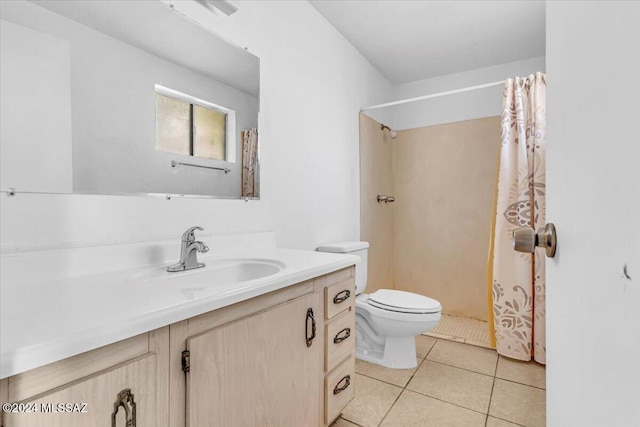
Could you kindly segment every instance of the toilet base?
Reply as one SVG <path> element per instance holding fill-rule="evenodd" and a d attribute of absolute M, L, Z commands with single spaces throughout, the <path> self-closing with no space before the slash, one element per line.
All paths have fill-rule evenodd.
<path fill-rule="evenodd" d="M 415 368 L 417 364 L 415 341 L 415 336 L 407 337 L 386 337 L 383 349 L 376 348 L 374 349 L 366 349 L 358 346 L 356 341 L 356 349 L 355 356 L 359 359 L 376 364 L 395 369 L 408 369 Z"/>

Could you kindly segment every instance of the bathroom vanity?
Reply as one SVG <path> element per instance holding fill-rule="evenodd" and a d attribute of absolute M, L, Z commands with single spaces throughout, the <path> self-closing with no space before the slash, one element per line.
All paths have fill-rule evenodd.
<path fill-rule="evenodd" d="M 181 302 L 183 319 L 41 366 L 11 375 L 0 381 L 1 402 L 16 402 L 3 416 L 2 427 L 111 425 L 116 426 L 195 426 L 214 425 L 237 426 L 325 426 L 331 423 L 354 396 L 355 293 L 353 260 L 310 252 L 272 249 L 288 260 L 283 270 L 264 279 L 245 282 L 253 285 L 237 291 L 236 302 L 219 306 L 215 295 L 203 297 L 215 310 L 197 309 L 198 315 L 187 314 L 195 299 Z M 3 372 L 12 372 L 3 348 Z M 304 270 L 302 266 L 305 258 L 314 259 L 315 264 Z M 16 366 L 21 365 L 20 350 L 12 353 Z M 57 316 L 74 316 L 69 313 L 57 312 Z M 118 308 L 116 304 L 112 308 L 117 319 Z M 64 335 L 57 341 L 64 346 Z M 294 278 L 312 275 L 301 281 Z M 36 357 L 47 357 L 44 351 Z M 55 340 L 46 347 L 56 346 Z"/>

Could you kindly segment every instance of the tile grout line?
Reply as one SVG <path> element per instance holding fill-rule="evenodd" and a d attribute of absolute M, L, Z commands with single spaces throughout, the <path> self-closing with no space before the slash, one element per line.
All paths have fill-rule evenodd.
<path fill-rule="evenodd" d="M 486 416 L 488 416 L 488 414 L 466 407 L 462 406 L 458 404 L 447 401 L 440 398 L 425 394 L 415 390 L 407 389 L 407 391 L 418 394 L 425 397 L 445 403 L 463 409 L 479 414 Z"/>
<path fill-rule="evenodd" d="M 385 419 L 391 411 L 399 399 L 405 391 L 407 386 L 413 378 L 422 364 L 423 364 L 426 359 L 426 357 L 434 346 L 435 346 L 435 342 L 434 345 L 429 350 L 425 356 L 417 366 L 415 370 L 410 377 L 393 403 L 382 418 L 378 426 L 381 426 Z"/>
<path fill-rule="evenodd" d="M 519 385 L 527 387 L 530 387 L 535 389 L 544 391 L 546 394 L 546 388 L 544 388 L 516 381 L 499 377 L 496 377 L 494 378 L 499 379 L 503 381 L 508 382 Z"/>
<path fill-rule="evenodd" d="M 498 417 L 494 415 L 491 415 L 492 418 L 498 419 L 514 425 L 518 427 L 526 427 L 525 425 L 519 424 L 513 421 L 508 420 L 503 418 Z"/>
<path fill-rule="evenodd" d="M 397 384 L 396 384 L 377 378 L 370 375 L 364 374 L 356 371 L 356 374 L 367 377 L 367 378 L 375 380 L 379 382 L 381 382 L 388 385 L 391 385 L 398 388 L 404 388 L 404 387 Z"/>
<path fill-rule="evenodd" d="M 488 419 L 489 408 L 487 408 L 487 412 L 486 414 L 479 411 L 450 402 L 437 397 L 432 396 L 416 391 L 407 388 L 413 378 L 422 364 L 426 361 L 428 356 L 435 347 L 439 339 L 439 337 L 434 344 L 429 350 L 407 382 L 399 395 L 386 413 L 378 426 L 380 426 L 386 417 L 393 408 L 402 394 L 407 390 L 414 393 L 448 404 L 474 412 L 485 416 L 485 427 Z M 437 363 L 447 366 L 494 378 L 495 383 L 495 377 L 466 369 L 430 360 L 430 362 Z M 365 375 L 363 375 L 375 380 L 398 387 L 396 384 L 392 384 L 382 380 Z M 496 358 L 496 368 L 494 368 L 494 375 L 497 371 L 497 365 L 498 361 Z M 492 385 L 492 393 L 493 391 L 493 383 Z"/>
<path fill-rule="evenodd" d="M 542 389 L 542 388 L 502 378 L 496 376 L 500 356 L 499 353 L 494 370 L 494 374 L 492 375 L 485 374 L 445 363 L 440 362 L 429 359 L 429 362 L 436 363 L 450 367 L 463 370 L 469 372 L 478 374 L 493 378 L 492 388 L 490 396 L 489 406 L 486 414 L 473 409 L 469 408 L 435 397 L 414 390 L 408 389 L 410 391 L 434 399 L 468 410 L 486 415 L 485 427 L 488 420 L 495 383 L 497 379 L 526 387 L 530 387 L 535 389 L 544 391 L 546 394 L 546 389 Z M 492 417 L 518 425 L 520 425 L 512 421 L 503 419 L 492 415 Z M 425 362 L 427 359 L 425 356 Z"/>
<path fill-rule="evenodd" d="M 497 371 L 498 365 L 500 358 L 500 354 L 498 358 L 498 363 L 496 363 L 496 367 L 494 375 L 494 381 L 491 392 L 489 406 L 489 410 L 487 414 L 487 418 L 485 426 L 488 424 L 488 417 L 491 416 L 494 418 L 513 424 L 519 427 L 526 427 L 513 421 L 498 417 L 499 416 L 491 415 L 489 414 L 492 400 L 493 396 L 494 387 L 495 385 L 496 379 L 501 379 L 501 380 L 521 385 L 537 388 L 538 387 L 531 386 L 524 384 L 512 381 L 497 377 Z M 545 392 L 546 394 L 546 389 Z"/>
<path fill-rule="evenodd" d="M 492 350 L 496 352 L 497 358 L 496 363 L 496 367 L 493 375 L 488 374 L 461 367 L 444 362 L 429 359 L 430 362 L 438 363 L 440 364 L 474 373 L 496 378 L 512 383 L 524 386 L 535 388 L 539 390 L 544 390 L 546 393 L 546 386 L 545 388 L 510 379 L 499 377 L 497 377 L 497 365 L 499 360 L 501 356 L 496 349 L 487 348 L 488 350 Z M 474 345 L 472 344 L 460 343 L 467 345 Z M 425 360 L 427 360 L 428 353 L 426 357 L 425 355 Z M 446 341 L 450 341 L 451 340 L 442 339 Z M 458 341 L 451 341 L 454 342 L 460 342 Z M 478 346 L 474 347 L 483 348 Z M 435 347 L 435 343 L 432 348 Z"/>
<path fill-rule="evenodd" d="M 359 427 L 363 427 L 362 425 L 348 419 L 343 417 L 342 414 L 336 419 L 336 421 L 336 423 L 338 419 L 341 419 L 346 421 Z M 335 422 L 333 423 L 334 425 L 335 423 Z M 330 425 L 329 427 L 331 427 Z"/>
<path fill-rule="evenodd" d="M 405 389 L 408 384 L 416 373 L 418 369 L 426 359 L 428 355 L 435 346 L 435 342 L 427 352 L 424 357 L 420 357 L 416 356 L 416 358 L 422 360 L 416 366 L 415 370 L 407 381 L 404 386 L 401 386 L 373 376 L 359 372 L 354 372 L 361 375 L 374 380 L 382 382 L 386 384 L 392 385 L 399 388 Z M 370 361 L 366 363 L 371 363 Z M 437 338 L 436 341 L 437 343 Z"/>
<path fill-rule="evenodd" d="M 436 341 L 432 347 L 430 348 L 425 357 L 411 377 L 407 382 L 401 394 L 406 390 L 438 401 L 480 414 L 485 415 L 485 421 L 488 417 L 488 413 L 486 414 L 451 402 L 416 391 L 407 388 L 409 384 L 417 372 L 419 367 L 426 361 L 428 356 L 435 347 L 439 339 L 436 339 Z M 446 366 L 457 368 L 457 367 L 440 363 Z M 439 363 L 432 360 L 428 361 L 435 363 Z M 478 373 L 474 371 L 468 371 L 472 372 Z M 462 367 L 457 369 L 463 369 Z M 481 374 L 487 376 L 489 375 Z M 497 360 L 496 365 L 497 367 Z"/>
<path fill-rule="evenodd" d="M 492 385 L 489 402 L 487 410 L 487 415 L 485 421 L 485 427 L 487 427 L 491 406 L 496 380 L 496 378 L 498 366 L 500 360 L 500 356 L 498 353 L 498 356 L 496 360 L 496 364 L 494 370 Z"/>
<path fill-rule="evenodd" d="M 390 407 L 385 414 L 378 425 L 379 427 L 383 423 L 385 419 L 393 408 L 406 389 L 406 388 L 416 374 L 421 365 L 423 364 L 429 354 L 436 345 L 438 338 L 429 349 L 421 360 L 417 365 L 415 370 L 402 388 L 402 389 L 398 396 Z"/>
<path fill-rule="evenodd" d="M 416 391 L 407 388 L 407 387 L 417 372 L 418 370 L 417 368 L 404 388 L 403 391 L 407 390 L 427 397 L 433 399 L 464 409 L 477 413 L 481 414 L 485 416 L 485 427 L 488 419 L 489 414 L 490 402 L 489 403 L 489 407 L 486 414 L 473 409 L 469 408 L 432 396 Z M 470 372 L 486 376 L 493 378 L 495 384 L 495 376 L 480 373 L 478 372 L 439 362 L 429 359 L 429 362 L 438 363 L 442 365 L 464 370 Z M 426 361 L 428 356 L 435 347 L 439 339 L 436 339 L 436 341 L 432 347 L 430 348 L 422 362 L 418 368 Z M 497 365 L 499 357 L 496 360 L 496 366 L 494 369 L 494 375 L 497 371 Z M 493 392 L 493 383 L 492 388 L 491 394 Z"/>
<path fill-rule="evenodd" d="M 463 370 L 469 372 L 481 375 L 495 378 L 495 376 L 471 370 L 466 368 L 462 368 L 457 366 L 442 362 L 437 361 L 430 359 L 429 358 L 429 362 L 436 363 L 446 366 L 454 368 Z"/>
<path fill-rule="evenodd" d="M 385 384 L 391 385 L 402 389 L 392 404 L 383 417 L 378 425 L 379 426 L 382 424 L 389 413 L 393 408 L 406 388 L 409 383 L 425 360 L 429 353 L 431 352 L 438 340 L 436 337 L 436 342 L 432 345 L 426 353 L 424 357 L 416 357 L 421 360 L 417 365 L 415 370 L 407 381 L 403 387 L 399 386 L 395 384 L 385 381 L 381 379 L 357 372 L 356 374 L 364 376 L 373 380 L 381 382 Z M 342 413 L 339 417 L 344 419 L 361 427 L 360 425 L 346 418 L 342 417 Z"/>

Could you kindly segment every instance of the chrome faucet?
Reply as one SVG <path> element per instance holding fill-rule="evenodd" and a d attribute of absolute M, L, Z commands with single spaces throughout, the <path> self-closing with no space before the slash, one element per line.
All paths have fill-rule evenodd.
<path fill-rule="evenodd" d="M 183 233 L 181 241 L 181 251 L 180 260 L 177 264 L 170 265 L 167 269 L 168 272 L 175 272 L 182 271 L 204 267 L 206 264 L 197 262 L 197 252 L 206 253 L 209 249 L 203 242 L 195 240 L 195 230 L 204 230 L 202 227 L 196 226 L 190 228 Z"/>

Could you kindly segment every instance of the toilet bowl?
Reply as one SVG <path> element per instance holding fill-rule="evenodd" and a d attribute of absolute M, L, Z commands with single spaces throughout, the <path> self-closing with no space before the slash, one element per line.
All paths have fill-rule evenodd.
<path fill-rule="evenodd" d="M 369 246 L 367 242 L 340 242 L 319 247 L 317 251 L 337 253 L 346 253 L 359 256 L 362 261 L 355 266 L 356 292 L 356 358 L 391 368 L 404 369 L 417 367 L 415 337 L 434 328 L 440 320 L 442 307 L 438 301 L 419 294 L 397 290 L 381 289 L 370 294 L 363 294 L 367 280 L 367 250 Z"/>

